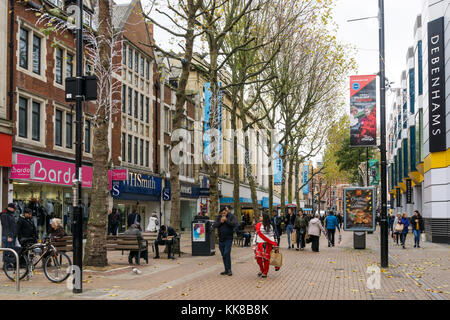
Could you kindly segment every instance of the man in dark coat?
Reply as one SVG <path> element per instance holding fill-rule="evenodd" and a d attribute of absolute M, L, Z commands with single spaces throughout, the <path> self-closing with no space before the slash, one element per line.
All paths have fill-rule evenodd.
<path fill-rule="evenodd" d="M 275 228 L 277 240 L 278 247 L 280 244 L 280 240 L 282 233 L 282 219 L 278 214 L 277 210 L 273 210 L 273 217 Z"/>
<path fill-rule="evenodd" d="M 221 275 L 225 275 L 232 276 L 231 265 L 231 251 L 233 239 L 233 234 L 238 227 L 238 222 L 235 216 L 225 209 L 223 209 L 218 216 L 214 225 L 218 229 L 219 239 L 219 248 L 222 255 L 225 271 L 222 272 Z"/>
<path fill-rule="evenodd" d="M 141 231 L 140 222 L 141 224 L 141 217 L 137 212 L 135 209 L 131 214 L 128 215 L 127 220 L 127 227 L 128 229 L 131 225 L 136 224 Z"/>
<path fill-rule="evenodd" d="M 156 238 L 155 245 L 155 249 L 156 255 L 153 259 L 159 259 L 159 250 L 158 245 L 167 245 L 168 247 L 168 258 L 173 260 L 176 258 L 172 255 L 172 251 L 174 242 L 174 238 L 178 236 L 176 232 L 172 227 L 168 226 L 162 225 L 158 233 L 157 240 Z"/>
<path fill-rule="evenodd" d="M 117 235 L 117 231 L 119 226 L 120 221 L 120 217 L 118 212 L 116 208 L 113 208 L 111 212 L 108 216 L 108 235 L 112 234 L 113 235 Z"/>
<path fill-rule="evenodd" d="M 16 222 L 14 217 L 14 213 L 16 209 L 15 203 L 9 203 L 6 209 L 2 212 L 0 217 L 2 228 L 2 248 L 14 248 L 16 239 Z M 3 262 L 5 259 L 5 252 L 3 252 Z"/>
<path fill-rule="evenodd" d="M 139 230 L 137 225 L 133 224 L 124 232 L 124 234 L 129 235 L 135 235 L 140 241 L 143 240 L 141 231 Z M 139 259 L 139 251 L 135 250 L 130 250 L 129 254 L 128 259 L 129 264 L 132 264 L 133 260 L 134 257 L 137 265 L 138 264 L 140 263 Z M 140 257 L 146 260 L 146 261 L 148 265 L 148 250 L 141 252 L 141 256 Z"/>
<path fill-rule="evenodd" d="M 35 226 L 32 220 L 32 211 L 28 208 L 24 208 L 24 214 L 20 216 L 17 223 L 16 232 L 19 242 L 23 248 L 33 244 L 37 242 L 37 231 Z"/>

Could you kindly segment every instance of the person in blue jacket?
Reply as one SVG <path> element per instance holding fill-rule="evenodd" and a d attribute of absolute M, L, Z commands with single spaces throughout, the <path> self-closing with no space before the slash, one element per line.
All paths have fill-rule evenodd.
<path fill-rule="evenodd" d="M 404 226 L 402 232 L 400 236 L 400 238 L 403 249 L 405 249 L 405 243 L 408 232 L 409 231 L 408 228 L 410 224 L 408 217 L 406 211 L 401 218 L 401 223 Z"/>
<path fill-rule="evenodd" d="M 328 215 L 325 219 L 325 223 L 327 231 L 328 239 L 328 247 L 333 246 L 334 248 L 335 244 L 335 232 L 337 227 L 339 231 L 340 234 L 340 228 L 338 220 L 334 214 L 331 210 Z"/>

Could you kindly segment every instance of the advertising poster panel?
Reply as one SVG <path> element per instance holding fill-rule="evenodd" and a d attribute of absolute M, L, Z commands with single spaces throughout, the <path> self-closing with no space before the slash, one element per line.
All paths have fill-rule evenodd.
<path fill-rule="evenodd" d="M 375 188 L 371 187 L 367 188 L 344 188 L 344 231 L 375 231 L 375 210 L 374 206 L 375 202 Z"/>
<path fill-rule="evenodd" d="M 365 75 L 361 76 L 350 76 L 350 145 L 355 147 L 376 146 L 376 75 Z"/>
<path fill-rule="evenodd" d="M 206 234 L 205 223 L 193 223 L 193 229 L 192 227 L 193 237 L 193 242 L 205 242 L 206 240 Z"/>

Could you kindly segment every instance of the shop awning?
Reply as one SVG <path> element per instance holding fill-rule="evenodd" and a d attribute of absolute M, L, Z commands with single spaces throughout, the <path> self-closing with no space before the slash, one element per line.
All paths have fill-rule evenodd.
<path fill-rule="evenodd" d="M 1 149 L 0 156 L 0 166 L 5 167 L 11 167 L 12 165 L 12 136 L 6 134 L 0 133 L 0 144 L 2 151 Z"/>

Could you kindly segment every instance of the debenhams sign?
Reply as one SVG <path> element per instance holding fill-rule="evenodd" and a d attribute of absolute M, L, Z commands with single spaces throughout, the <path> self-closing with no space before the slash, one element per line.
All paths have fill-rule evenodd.
<path fill-rule="evenodd" d="M 429 148 L 430 152 L 437 152 L 446 150 L 446 125 L 445 84 L 445 54 L 444 21 L 444 17 L 428 23 L 428 66 L 429 71 L 428 75 L 429 81 L 428 100 L 429 104 Z"/>

